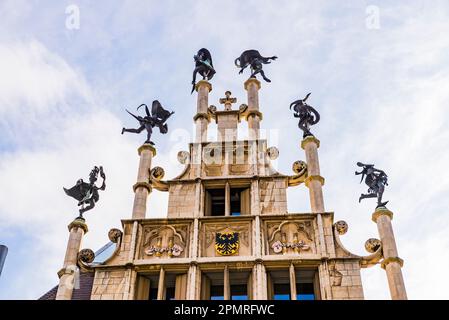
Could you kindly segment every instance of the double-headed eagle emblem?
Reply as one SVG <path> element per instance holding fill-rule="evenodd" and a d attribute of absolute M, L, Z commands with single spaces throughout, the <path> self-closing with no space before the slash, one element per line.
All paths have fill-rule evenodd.
<path fill-rule="evenodd" d="M 228 232 L 224 233 L 216 233 L 215 246 L 216 252 L 221 255 L 226 256 L 233 255 L 237 253 L 238 253 L 239 247 L 239 233 L 235 232 Z"/>

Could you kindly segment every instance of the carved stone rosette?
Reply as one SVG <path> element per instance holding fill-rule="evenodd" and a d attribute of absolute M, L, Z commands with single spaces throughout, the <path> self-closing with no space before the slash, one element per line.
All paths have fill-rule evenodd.
<path fill-rule="evenodd" d="M 108 237 L 110 241 L 114 243 L 118 243 L 119 240 L 122 236 L 122 231 L 118 229 L 114 228 L 108 232 Z"/>
<path fill-rule="evenodd" d="M 93 262 L 95 258 L 95 253 L 90 249 L 82 249 L 78 254 L 78 259 L 84 263 L 88 264 Z"/>

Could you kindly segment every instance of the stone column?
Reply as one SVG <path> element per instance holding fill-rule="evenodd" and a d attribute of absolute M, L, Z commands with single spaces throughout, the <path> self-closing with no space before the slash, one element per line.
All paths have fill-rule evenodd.
<path fill-rule="evenodd" d="M 295 269 L 293 263 L 291 263 L 289 269 L 290 286 L 290 290 L 291 300 L 297 300 L 297 293 L 296 282 L 296 278 Z"/>
<path fill-rule="evenodd" d="M 261 87 L 261 83 L 255 78 L 250 78 L 244 82 L 244 87 L 247 92 L 247 96 L 248 106 L 247 117 L 249 136 L 249 140 L 259 140 L 260 121 L 262 120 L 262 114 L 259 110 L 259 101 L 258 92 Z"/>
<path fill-rule="evenodd" d="M 256 262 L 254 266 L 253 265 L 253 270 L 252 277 L 253 275 L 252 288 L 253 295 L 252 299 L 255 300 L 266 300 L 268 299 L 267 290 L 267 275 L 265 267 L 263 264 L 262 259 L 258 258 L 255 262 Z"/>
<path fill-rule="evenodd" d="M 230 196 L 231 198 L 230 191 L 230 185 L 228 181 L 226 181 L 225 188 L 225 216 L 230 216 L 231 214 L 231 205 Z"/>
<path fill-rule="evenodd" d="M 332 251 L 331 249 L 327 249 L 325 238 L 325 230 L 326 226 L 323 225 L 323 219 L 321 214 L 325 212 L 322 188 L 324 184 L 324 179 L 320 174 L 319 160 L 317 151 L 320 145 L 320 141 L 313 136 L 306 136 L 301 143 L 301 148 L 305 150 L 308 174 L 304 184 L 308 187 L 312 213 L 317 213 L 317 223 L 319 235 L 320 249 L 322 258 L 328 258 L 329 254 L 328 251 Z M 332 247 L 332 237 L 329 235 L 329 246 Z M 323 261 L 323 267 L 327 270 L 327 261 Z"/>
<path fill-rule="evenodd" d="M 322 189 L 322 185 L 324 185 L 324 178 L 320 174 L 319 162 L 317 149 L 319 149 L 320 141 L 313 136 L 308 136 L 302 140 L 301 144 L 301 148 L 305 150 L 306 159 L 308 170 L 308 176 L 305 181 L 306 186 L 309 188 L 309 192 L 311 205 L 311 211 L 314 213 L 322 213 L 325 211 L 324 207 L 324 203 Z"/>
<path fill-rule="evenodd" d="M 318 273 L 320 289 L 321 297 L 322 300 L 333 300 L 333 298 L 330 279 L 329 274 L 329 270 L 328 266 L 327 261 L 323 261 L 318 267 Z"/>
<path fill-rule="evenodd" d="M 194 117 L 194 121 L 196 125 L 196 137 L 195 142 L 199 143 L 203 142 L 207 140 L 207 132 L 208 122 L 210 121 L 208 113 L 208 106 L 209 108 L 208 99 L 208 95 L 212 90 L 212 86 L 208 81 L 202 80 L 196 84 L 195 88 L 198 93 L 197 100 L 197 113 Z"/>
<path fill-rule="evenodd" d="M 262 114 L 259 110 L 259 101 L 258 92 L 261 87 L 261 83 L 255 78 L 250 78 L 244 82 L 244 87 L 247 92 L 247 101 L 248 109 L 246 112 L 246 117 L 248 124 L 248 136 L 249 159 L 251 166 L 251 172 L 254 176 L 258 174 L 258 141 L 260 133 L 260 122 L 262 119 Z"/>
<path fill-rule="evenodd" d="M 381 264 L 381 267 L 386 270 L 389 287 L 392 300 L 407 300 L 407 296 L 403 278 L 401 269 L 403 265 L 403 260 L 398 257 L 398 253 L 394 235 L 391 222 L 393 216 L 392 212 L 385 208 L 377 208 L 373 214 L 372 219 L 377 225 L 378 230 L 382 246 L 383 255 L 384 259 Z"/>
<path fill-rule="evenodd" d="M 152 189 L 150 184 L 149 177 L 151 167 L 152 159 L 156 154 L 156 149 L 150 144 L 146 143 L 138 148 L 138 152 L 140 159 L 137 180 L 133 187 L 135 194 L 132 215 L 132 219 L 144 219 L 146 215 L 146 208 L 147 198 Z"/>
<path fill-rule="evenodd" d="M 79 217 L 69 224 L 68 228 L 70 233 L 64 261 L 63 268 L 57 273 L 60 279 L 56 297 L 56 300 L 71 300 L 74 287 L 75 283 L 75 273 L 77 270 L 77 261 L 83 235 L 88 232 L 88 228 L 84 219 Z"/>
<path fill-rule="evenodd" d="M 196 264 L 196 262 L 191 262 L 188 273 L 186 299 L 189 300 L 199 300 L 201 292 L 200 293 L 202 279 L 201 272 Z"/>
<path fill-rule="evenodd" d="M 230 284 L 229 273 L 229 269 L 227 265 L 225 265 L 224 270 L 224 292 L 224 300 L 231 300 Z"/>
<path fill-rule="evenodd" d="M 165 269 L 162 267 L 161 267 L 159 276 L 158 287 L 157 296 L 157 300 L 164 300 L 165 298 L 165 290 L 166 292 L 165 283 Z"/>

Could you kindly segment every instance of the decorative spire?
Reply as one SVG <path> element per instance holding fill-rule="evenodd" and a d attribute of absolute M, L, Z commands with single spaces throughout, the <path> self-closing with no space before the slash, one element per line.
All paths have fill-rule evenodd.
<path fill-rule="evenodd" d="M 233 97 L 231 97 L 232 93 L 230 91 L 226 91 L 225 94 L 225 98 L 220 98 L 219 101 L 220 104 L 224 104 L 225 109 L 223 110 L 228 111 L 232 110 L 232 104 L 237 102 L 237 98 Z"/>

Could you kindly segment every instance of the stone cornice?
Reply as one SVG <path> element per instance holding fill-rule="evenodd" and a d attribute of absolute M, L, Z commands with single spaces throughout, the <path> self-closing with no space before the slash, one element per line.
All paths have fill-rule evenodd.
<path fill-rule="evenodd" d="M 393 218 L 393 213 L 389 210 L 385 208 L 379 208 L 375 210 L 375 211 L 372 215 L 372 221 L 376 223 L 377 223 L 377 220 L 380 216 L 385 215 L 389 217 L 391 221 Z"/>
<path fill-rule="evenodd" d="M 70 233 L 71 231 L 71 229 L 74 228 L 79 228 L 83 229 L 84 233 L 87 233 L 88 231 L 88 227 L 86 223 L 84 218 L 77 217 L 77 218 L 68 225 L 68 229 Z"/>
<path fill-rule="evenodd" d="M 207 82 L 209 81 L 204 80 L 200 80 L 200 82 L 199 80 L 195 86 L 195 90 L 198 92 L 200 87 L 203 86 L 207 87 L 209 90 L 207 91 L 211 92 L 212 91 L 212 87 L 211 83 Z"/>
<path fill-rule="evenodd" d="M 138 150 L 138 155 L 140 156 L 143 151 L 146 150 L 150 150 L 152 153 L 154 158 L 155 155 L 156 157 L 156 149 L 152 145 L 148 143 L 145 143 L 139 147 Z"/>
<path fill-rule="evenodd" d="M 208 181 L 214 181 L 221 182 L 231 180 L 237 181 L 246 180 L 250 181 L 253 180 L 271 180 L 274 178 L 280 178 L 287 179 L 287 181 L 289 177 L 285 175 L 281 174 L 265 176 L 260 175 L 238 176 L 231 176 L 233 175 L 222 177 L 223 176 L 217 177 L 212 176 L 208 177 L 202 177 L 204 178 L 199 177 L 186 179 L 177 179 L 167 180 L 167 183 L 172 184 L 186 183 L 187 182 L 193 183 L 199 181 L 207 182 Z"/>
<path fill-rule="evenodd" d="M 233 114 L 237 115 L 241 112 L 238 110 L 217 110 L 215 113 L 216 117 L 218 115 L 224 115 Z"/>
<path fill-rule="evenodd" d="M 191 142 L 188 144 L 190 149 L 193 146 L 201 144 L 202 146 L 213 145 L 225 144 L 225 141 L 220 141 L 216 140 L 214 141 L 209 141 L 195 142 Z M 238 140 L 234 140 L 231 142 L 236 143 L 242 143 L 246 144 L 253 143 L 267 143 L 267 139 L 240 139 Z M 231 141 L 227 141 L 228 143 Z"/>
<path fill-rule="evenodd" d="M 75 273 L 75 270 L 76 266 L 71 267 L 73 268 L 68 267 L 64 267 L 62 268 L 57 272 L 58 278 L 60 278 L 64 275 L 70 275 Z"/>
<path fill-rule="evenodd" d="M 195 121 L 200 118 L 204 118 L 205 119 L 209 122 L 210 122 L 210 115 L 207 113 L 197 113 L 193 118 L 194 122 Z"/>
<path fill-rule="evenodd" d="M 245 221 L 249 221 L 255 218 L 257 215 L 242 215 L 240 216 L 211 216 L 189 217 L 176 217 L 154 218 L 132 219 L 122 219 L 121 221 L 123 226 L 126 224 L 132 224 L 136 221 L 142 225 L 159 224 L 193 223 L 193 221 L 197 219 L 203 221 L 211 222 L 212 221 L 217 221 L 232 220 L 236 222 Z M 272 220 L 303 220 L 315 219 L 318 214 L 310 212 L 299 213 L 291 212 L 287 212 L 282 214 L 262 214 L 258 215 L 260 219 L 265 221 Z M 333 219 L 334 212 L 322 212 L 321 215 L 324 216 L 328 216 Z"/>
<path fill-rule="evenodd" d="M 318 175 L 311 175 L 307 177 L 304 182 L 307 187 L 309 187 L 310 182 L 313 181 L 319 181 L 323 187 L 325 180 L 322 176 Z"/>
<path fill-rule="evenodd" d="M 301 143 L 301 148 L 304 149 L 307 144 L 313 142 L 317 145 L 317 148 L 321 147 L 320 146 L 320 140 L 319 140 L 314 136 L 308 136 L 302 140 Z"/>
<path fill-rule="evenodd" d="M 252 83 L 254 83 L 257 87 L 257 89 L 260 89 L 261 88 L 261 84 L 260 81 L 255 78 L 250 78 L 248 79 L 244 82 L 244 86 L 245 90 L 248 90 L 249 85 Z"/>
<path fill-rule="evenodd" d="M 403 267 L 403 263 L 404 263 L 403 259 L 402 259 L 398 257 L 390 257 L 385 259 L 381 262 L 381 266 L 384 270 L 388 264 L 394 262 L 399 263 L 400 266 Z"/>
<path fill-rule="evenodd" d="M 247 119 L 251 116 L 257 116 L 261 119 L 259 120 L 263 120 L 263 114 L 258 110 L 248 110 L 246 113 L 246 119 Z"/>
<path fill-rule="evenodd" d="M 221 111 L 216 111 L 214 114 L 214 118 L 216 123 L 218 124 L 218 117 L 225 115 L 235 115 L 237 118 L 237 120 L 240 124 L 241 118 L 240 116 L 241 114 L 239 110 L 219 110 Z"/>
<path fill-rule="evenodd" d="M 152 185 L 147 182 L 136 182 L 133 186 L 133 190 L 135 193 L 137 189 L 141 187 L 146 188 L 150 194 L 152 190 Z"/>

